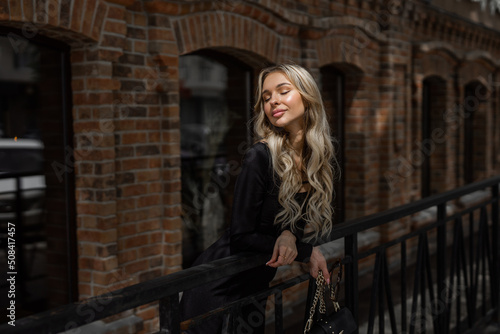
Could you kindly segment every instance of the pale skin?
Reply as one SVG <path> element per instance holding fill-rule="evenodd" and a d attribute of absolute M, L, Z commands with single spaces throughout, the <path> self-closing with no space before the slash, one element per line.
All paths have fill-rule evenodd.
<path fill-rule="evenodd" d="M 303 148 L 305 135 L 304 130 L 304 117 L 305 109 L 302 97 L 297 89 L 283 73 L 279 72 L 273 72 L 266 77 L 263 84 L 263 91 L 262 98 L 264 102 L 264 110 L 267 117 L 272 124 L 277 127 L 284 128 L 289 135 L 290 142 L 295 152 L 302 152 Z M 276 268 L 285 265 L 291 264 L 295 259 L 297 255 L 296 242 L 296 237 L 288 230 L 282 232 L 275 242 L 273 253 L 271 259 L 265 265 Z M 323 271 L 327 284 L 329 284 L 330 279 L 325 259 L 318 247 L 313 247 L 313 249 L 309 263 L 309 268 L 311 276 L 317 278 L 319 270 Z M 300 169 L 302 164 L 302 157 L 297 153 L 294 158 L 298 168 Z M 300 192 L 308 191 L 310 186 L 309 184 L 303 184 Z"/>

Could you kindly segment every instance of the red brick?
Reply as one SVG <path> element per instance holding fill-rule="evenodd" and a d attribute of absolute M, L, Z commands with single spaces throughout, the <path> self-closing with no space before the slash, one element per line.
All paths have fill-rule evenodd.
<path fill-rule="evenodd" d="M 108 18 L 113 19 L 119 20 L 123 20 L 125 19 L 126 9 L 122 7 L 118 6 L 109 6 L 108 9 Z"/>
<path fill-rule="evenodd" d="M 133 224 L 121 224 L 118 228 L 118 233 L 120 237 L 120 238 L 129 236 L 134 235 L 137 233 L 137 224 L 135 223 Z"/>
<path fill-rule="evenodd" d="M 173 218 L 167 218 L 163 220 L 163 226 L 164 230 L 177 230 L 181 228 L 182 226 L 182 221 L 180 217 L 178 216 L 177 216 Z"/>
<path fill-rule="evenodd" d="M 163 253 L 166 255 L 176 255 L 181 253 L 182 249 L 182 245 L 181 243 L 178 243 L 174 244 L 165 244 L 163 247 Z"/>
<path fill-rule="evenodd" d="M 146 158 L 138 158 L 136 159 L 128 159 L 121 162 L 122 166 L 122 171 L 132 170 L 137 169 L 143 169 L 148 167 L 148 159 Z"/>
<path fill-rule="evenodd" d="M 161 244 L 158 244 L 154 245 L 149 245 L 139 248 L 139 258 L 143 258 L 155 255 L 157 255 L 161 254 L 162 248 Z"/>
<path fill-rule="evenodd" d="M 83 14 L 82 31 L 85 35 L 90 36 L 92 35 L 93 22 L 94 16 L 96 9 L 96 0 L 87 0 L 86 2 L 85 11 Z"/>
<path fill-rule="evenodd" d="M 133 41 L 133 50 L 134 52 L 143 53 L 147 53 L 148 51 L 148 43 L 147 43 L 143 41 L 142 41 L 137 40 Z"/>
<path fill-rule="evenodd" d="M 131 185 L 123 186 L 121 188 L 121 194 L 123 197 L 134 196 L 142 195 L 146 194 L 147 188 L 147 186 L 143 184 L 139 184 L 135 185 Z"/>
<path fill-rule="evenodd" d="M 92 272 L 87 270 L 79 270 L 78 275 L 78 282 L 83 283 L 87 283 L 91 282 L 91 280 Z"/>
<path fill-rule="evenodd" d="M 83 91 L 85 88 L 85 83 L 84 79 L 73 79 L 72 82 L 71 81 L 73 91 Z M 79 101 L 74 101 L 78 104 L 82 104 L 77 102 Z"/>
<path fill-rule="evenodd" d="M 23 5 L 23 9 L 24 19 L 26 21 L 31 22 L 33 21 L 34 13 L 33 5 L 33 1 L 22 1 Z"/>
<path fill-rule="evenodd" d="M 80 245 L 78 254 L 79 256 L 94 257 L 97 255 L 97 245 L 93 243 L 89 243 L 83 242 L 81 242 L 86 240 L 84 239 L 80 240 L 79 238 L 79 241 Z M 80 236 L 80 233 L 77 233 L 78 236 Z"/>
<path fill-rule="evenodd" d="M 127 263 L 124 267 L 125 272 L 128 274 L 134 274 L 138 272 L 143 271 L 148 269 L 148 265 L 147 261 L 143 261 L 141 260 L 139 261 L 128 264 Z"/>
<path fill-rule="evenodd" d="M 121 264 L 123 264 L 129 262 L 134 261 L 137 259 L 137 255 L 138 251 L 135 249 L 131 249 L 133 250 L 125 250 L 118 253 L 118 256 L 117 256 L 120 263 Z"/>
<path fill-rule="evenodd" d="M 149 220 L 151 221 L 141 222 L 137 223 L 137 230 L 139 233 L 149 231 L 161 229 L 160 228 L 161 225 L 159 220 Z"/>
<path fill-rule="evenodd" d="M 47 1 L 47 6 L 48 22 L 50 25 L 57 26 L 59 25 L 60 4 L 60 1 L 54 0 L 50 1 Z"/>
<path fill-rule="evenodd" d="M 77 231 L 78 241 L 87 241 L 101 243 L 106 244 L 111 242 L 116 241 L 117 233 L 115 229 L 105 231 L 101 231 L 83 230 L 81 229 Z M 97 252 L 96 251 L 95 245 L 89 245 L 87 243 L 85 251 Z M 94 246 L 94 248 L 90 247 Z"/>
<path fill-rule="evenodd" d="M 159 231 L 151 231 L 153 232 L 149 232 L 150 242 L 151 243 L 161 243 L 163 238 L 163 232 Z"/>
<path fill-rule="evenodd" d="M 123 145 L 129 144 L 146 143 L 147 141 L 147 133 L 145 132 L 134 132 L 132 133 L 125 133 L 121 135 L 121 144 L 125 144 Z"/>
<path fill-rule="evenodd" d="M 172 256 L 166 256 L 164 259 L 164 265 L 167 267 L 171 267 L 179 265 L 183 264 L 182 263 L 182 256 L 180 255 L 174 255 Z"/>
<path fill-rule="evenodd" d="M 15 21 L 21 21 L 22 19 L 22 13 L 21 2 L 18 0 L 9 0 L 10 14 L 10 20 Z"/>
<path fill-rule="evenodd" d="M 168 231 L 164 233 L 164 241 L 170 243 L 182 242 L 182 235 L 180 231 L 174 231 L 170 232 Z"/>
<path fill-rule="evenodd" d="M 149 159 L 149 163 L 148 164 L 149 168 L 159 168 L 163 165 L 162 164 L 161 158 L 150 157 Z"/>
<path fill-rule="evenodd" d="M 157 170 L 153 169 L 154 170 L 140 171 L 136 172 L 137 182 L 143 182 L 147 181 L 160 180 L 160 170 L 156 169 Z"/>
<path fill-rule="evenodd" d="M 82 300 L 92 296 L 91 288 L 90 284 L 84 283 L 79 282 L 78 284 L 79 300 Z"/>
<path fill-rule="evenodd" d="M 76 31 L 80 31 L 81 27 L 83 11 L 83 7 L 84 3 L 83 1 L 75 1 L 73 4 L 73 11 L 71 17 L 71 29 Z"/>
<path fill-rule="evenodd" d="M 135 208 L 135 204 L 136 200 L 135 198 L 119 198 L 117 201 L 117 210 L 119 211 L 126 210 L 130 210 Z"/>
<path fill-rule="evenodd" d="M 115 79 L 97 78 L 87 78 L 86 82 L 87 84 L 87 89 L 92 90 L 119 90 L 121 85 L 119 81 Z"/>
<path fill-rule="evenodd" d="M 149 244 L 148 243 L 148 235 L 146 234 L 142 234 L 123 239 L 124 249 L 138 247 Z"/>
<path fill-rule="evenodd" d="M 182 211 L 180 205 L 176 205 L 174 206 L 170 206 L 164 207 L 164 213 L 166 217 L 178 217 L 180 216 Z M 179 226 L 177 221 L 176 223 L 172 223 L 172 225 L 169 225 L 167 229 L 175 229 L 180 228 L 180 224 Z"/>
<path fill-rule="evenodd" d="M 122 35 L 126 35 L 127 31 L 127 27 L 124 21 L 114 21 L 108 20 L 105 22 L 104 29 L 105 31 Z"/>
<path fill-rule="evenodd" d="M 135 0 L 107 0 L 107 2 L 113 3 L 124 6 L 126 7 L 131 6 L 135 3 Z"/>
<path fill-rule="evenodd" d="M 150 308 L 143 310 L 141 310 L 136 313 L 137 315 L 138 316 L 145 320 L 149 320 L 154 318 L 158 315 L 157 308 L 158 307 L 150 307 Z"/>

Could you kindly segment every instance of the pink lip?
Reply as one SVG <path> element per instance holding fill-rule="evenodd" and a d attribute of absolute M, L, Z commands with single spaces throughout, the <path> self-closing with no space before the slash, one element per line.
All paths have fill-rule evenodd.
<path fill-rule="evenodd" d="M 273 111 L 272 114 L 273 117 L 279 117 L 283 115 L 285 111 L 286 110 L 281 109 L 277 109 Z"/>

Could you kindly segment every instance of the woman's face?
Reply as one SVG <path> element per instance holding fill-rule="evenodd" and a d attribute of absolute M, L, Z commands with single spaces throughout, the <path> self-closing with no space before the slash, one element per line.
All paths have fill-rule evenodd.
<path fill-rule="evenodd" d="M 262 95 L 265 113 L 272 125 L 282 128 L 289 132 L 300 131 L 304 126 L 304 117 L 305 108 L 300 94 L 296 87 L 292 84 L 284 74 L 280 72 L 273 72 L 266 77 L 263 84 Z"/>

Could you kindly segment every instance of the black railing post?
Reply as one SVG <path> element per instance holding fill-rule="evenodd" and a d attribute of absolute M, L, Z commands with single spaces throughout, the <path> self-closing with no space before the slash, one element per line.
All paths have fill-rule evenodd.
<path fill-rule="evenodd" d="M 279 290 L 275 293 L 274 297 L 275 305 L 275 334 L 282 334 L 284 329 L 283 328 L 283 305 L 282 300 L 283 302 L 282 292 L 283 291 Z"/>
<path fill-rule="evenodd" d="M 446 325 L 447 323 L 446 318 L 447 314 L 446 309 L 444 309 L 441 312 L 437 313 L 439 309 L 438 305 L 442 305 L 442 307 L 446 308 L 446 300 L 444 300 L 443 295 L 446 285 L 446 251 L 447 247 L 446 245 L 447 241 L 446 234 L 446 201 L 437 205 L 437 220 L 438 224 L 437 231 L 437 285 L 436 302 L 435 307 L 436 307 L 437 321 L 439 333 L 446 333 Z"/>
<path fill-rule="evenodd" d="M 161 298 L 159 304 L 159 308 L 160 334 L 180 334 L 180 321 L 179 302 L 179 298 L 178 294 L 175 294 L 162 299 Z"/>
<path fill-rule="evenodd" d="M 492 186 L 491 190 L 493 199 L 492 206 L 492 215 L 491 219 L 492 227 L 492 249 L 493 271 L 493 275 L 492 286 L 496 284 L 493 290 L 494 294 L 493 298 L 493 302 L 496 308 L 496 315 L 497 321 L 500 321 L 500 253 L 500 248 L 499 241 L 500 237 L 499 220 L 500 213 L 499 208 L 499 184 L 497 183 Z"/>
<path fill-rule="evenodd" d="M 358 244 L 358 235 L 356 231 L 354 233 L 346 235 L 344 240 L 345 256 L 348 261 L 345 264 L 345 297 L 346 307 L 350 309 L 355 319 L 356 323 L 359 323 L 358 310 L 359 305 L 358 266 L 357 260 Z M 358 334 L 358 328 L 355 332 L 355 334 Z"/>
<path fill-rule="evenodd" d="M 16 213 L 15 224 L 15 233 L 16 239 L 15 237 L 16 262 L 17 262 L 16 266 L 17 278 L 19 285 L 19 292 L 21 304 L 26 300 L 26 286 L 27 274 L 25 258 L 24 251 L 24 238 L 25 228 L 23 228 L 23 212 L 24 210 L 23 205 L 22 192 L 21 181 L 21 177 L 17 175 L 16 180 L 16 194 L 15 209 Z"/>

